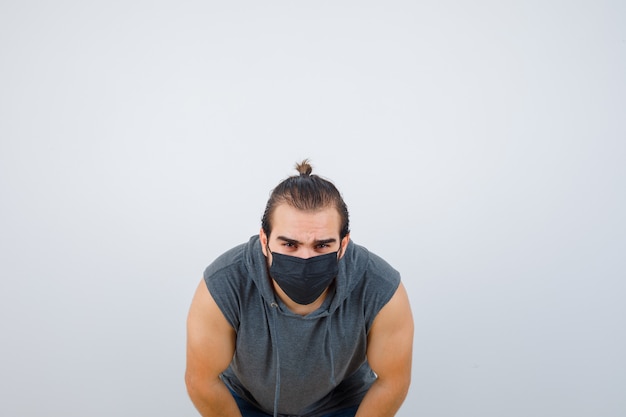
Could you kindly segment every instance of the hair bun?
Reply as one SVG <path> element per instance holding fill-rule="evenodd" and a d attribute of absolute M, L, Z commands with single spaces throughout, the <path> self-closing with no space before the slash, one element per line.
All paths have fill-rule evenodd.
<path fill-rule="evenodd" d="M 295 167 L 295 169 L 299 172 L 300 176 L 307 176 L 311 175 L 313 169 L 308 159 L 304 159 L 301 163 L 297 163 Z"/>

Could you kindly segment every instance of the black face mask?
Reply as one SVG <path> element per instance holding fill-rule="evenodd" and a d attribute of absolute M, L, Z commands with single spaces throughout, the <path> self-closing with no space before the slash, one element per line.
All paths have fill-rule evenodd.
<path fill-rule="evenodd" d="M 331 283 L 338 273 L 338 252 L 334 252 L 305 259 L 271 252 L 268 245 L 267 249 L 272 255 L 273 260 L 269 270 L 270 275 L 287 295 L 291 299 L 299 304 L 306 305 L 313 303 L 324 291 Z"/>

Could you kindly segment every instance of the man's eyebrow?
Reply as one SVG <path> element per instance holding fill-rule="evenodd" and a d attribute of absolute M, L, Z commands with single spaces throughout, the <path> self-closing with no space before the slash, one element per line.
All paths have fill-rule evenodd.
<path fill-rule="evenodd" d="M 333 238 L 330 238 L 326 239 L 316 240 L 315 243 L 316 245 L 325 244 L 333 243 L 337 242 L 337 239 Z"/>
<path fill-rule="evenodd" d="M 277 236 L 276 240 L 280 240 L 291 244 L 300 245 L 302 245 L 302 243 L 295 239 L 290 238 L 283 236 Z M 315 245 L 326 244 L 337 242 L 337 238 L 327 238 L 329 239 L 324 239 L 316 240 L 314 243 Z"/>
<path fill-rule="evenodd" d="M 277 236 L 277 240 L 280 240 L 291 244 L 295 244 L 299 245 L 302 243 L 294 239 L 293 239 L 283 236 Z"/>

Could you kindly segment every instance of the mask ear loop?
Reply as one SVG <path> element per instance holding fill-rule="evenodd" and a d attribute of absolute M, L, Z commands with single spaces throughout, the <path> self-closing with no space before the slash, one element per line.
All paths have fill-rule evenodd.
<path fill-rule="evenodd" d="M 340 242 L 340 248 L 338 250 L 338 257 L 337 261 L 339 262 L 339 261 L 344 254 L 345 256 L 345 251 L 347 248 L 347 243 L 345 246 L 341 245 L 341 239 Z M 344 249 L 343 253 L 342 254 L 342 249 Z"/>
<path fill-rule="evenodd" d="M 267 252 L 268 250 L 268 255 L 272 255 L 272 263 L 273 261 L 273 253 L 269 247 L 269 243 L 267 243 L 266 246 Z M 268 259 L 269 261 L 269 256 L 267 257 Z"/>

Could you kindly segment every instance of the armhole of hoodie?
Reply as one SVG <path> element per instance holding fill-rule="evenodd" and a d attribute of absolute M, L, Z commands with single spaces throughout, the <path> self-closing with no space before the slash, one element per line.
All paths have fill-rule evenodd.
<path fill-rule="evenodd" d="M 366 328 L 368 334 L 377 315 L 393 297 L 397 291 L 401 282 L 401 277 L 398 271 L 397 271 L 381 258 L 375 255 L 370 253 L 370 262 L 375 262 L 376 266 L 373 271 L 373 278 L 375 281 L 373 294 L 369 296 L 370 300 L 367 301 Z"/>
<path fill-rule="evenodd" d="M 238 312 L 236 297 L 234 290 L 225 278 L 224 274 L 214 273 L 209 273 L 209 268 L 207 268 L 204 273 L 204 280 L 208 290 L 227 321 L 237 331 L 239 324 L 237 310 Z"/>

